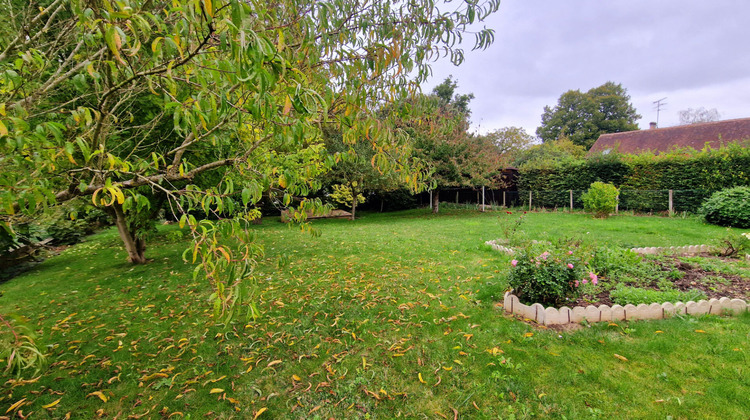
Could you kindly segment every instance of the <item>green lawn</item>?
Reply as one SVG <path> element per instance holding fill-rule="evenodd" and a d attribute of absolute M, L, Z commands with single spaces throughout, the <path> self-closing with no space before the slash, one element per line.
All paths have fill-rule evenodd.
<path fill-rule="evenodd" d="M 479 301 L 480 291 L 497 281 L 503 286 L 509 258 L 482 244 L 502 235 L 502 227 L 522 214 L 486 213 L 449 209 L 436 217 L 423 210 L 386 214 L 365 214 L 358 221 L 328 220 L 313 223 L 323 236 L 313 237 L 269 218 L 256 228 L 267 255 L 255 272 L 261 318 L 224 327 L 211 324 L 208 285 L 191 280 L 191 266 L 180 261 L 186 242 L 177 238 L 175 226 L 164 227 L 146 252 L 154 261 L 146 266 L 129 267 L 113 230 L 105 231 L 39 265 L 34 270 L 1 285 L 0 312 L 24 313 L 42 332 L 41 341 L 51 365 L 37 380 L 8 382 L 0 387 L 0 417 L 13 404 L 26 398 L 19 409 L 35 418 L 81 418 L 142 416 L 146 418 L 334 418 L 608 418 L 746 418 L 750 408 L 750 315 L 734 318 L 708 317 L 593 325 L 574 331 L 545 330 L 507 317 L 489 301 Z M 633 246 L 691 245 L 709 242 L 727 232 L 694 219 L 621 216 L 596 221 L 582 214 L 528 213 L 520 229 L 535 238 L 578 237 L 610 245 Z"/>

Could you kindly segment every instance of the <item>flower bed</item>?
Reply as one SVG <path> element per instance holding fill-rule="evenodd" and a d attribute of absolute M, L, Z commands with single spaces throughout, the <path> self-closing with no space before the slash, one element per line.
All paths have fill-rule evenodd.
<path fill-rule="evenodd" d="M 591 322 L 637 319 L 660 319 L 675 314 L 703 314 L 740 313 L 748 310 L 746 301 L 750 300 L 750 267 L 746 260 L 708 255 L 715 249 L 704 245 L 662 248 L 636 248 L 628 249 L 600 247 L 578 243 L 559 241 L 555 243 L 536 242 L 515 250 L 494 241 L 487 242 L 495 250 L 512 255 L 507 281 L 514 294 L 505 294 L 505 310 L 548 325 L 580 322 L 583 318 Z"/>

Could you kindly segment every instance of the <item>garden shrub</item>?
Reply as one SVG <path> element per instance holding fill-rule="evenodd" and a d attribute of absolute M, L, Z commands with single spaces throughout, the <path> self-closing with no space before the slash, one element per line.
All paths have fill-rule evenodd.
<path fill-rule="evenodd" d="M 511 268 L 508 280 L 514 294 L 524 303 L 528 304 L 539 303 L 547 305 L 556 305 L 577 297 L 580 291 L 579 287 L 590 280 L 585 276 L 584 264 L 578 256 L 574 247 L 569 248 L 542 244 L 537 244 L 522 250 L 511 263 Z M 597 281 L 596 275 L 591 274 L 591 280 L 595 285 Z"/>
<path fill-rule="evenodd" d="M 618 189 L 614 185 L 600 182 L 594 182 L 582 197 L 585 211 L 594 214 L 594 217 L 603 218 L 608 217 L 610 213 L 614 212 L 617 204 Z"/>
<path fill-rule="evenodd" d="M 741 228 L 750 228 L 750 187 L 740 186 L 719 191 L 713 194 L 701 207 L 699 212 L 702 214 L 707 222 L 713 224 Z"/>

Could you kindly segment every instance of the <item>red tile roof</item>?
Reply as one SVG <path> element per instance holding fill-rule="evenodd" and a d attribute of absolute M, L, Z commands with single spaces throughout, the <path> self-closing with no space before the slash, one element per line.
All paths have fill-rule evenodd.
<path fill-rule="evenodd" d="M 678 148 L 690 147 L 697 150 L 702 150 L 707 143 L 712 148 L 718 148 L 723 145 L 750 140 L 750 118 L 738 119 L 653 129 L 606 134 L 600 136 L 588 153 L 589 156 L 600 153 L 617 152 L 627 154 L 638 154 L 648 151 L 658 154 Z"/>

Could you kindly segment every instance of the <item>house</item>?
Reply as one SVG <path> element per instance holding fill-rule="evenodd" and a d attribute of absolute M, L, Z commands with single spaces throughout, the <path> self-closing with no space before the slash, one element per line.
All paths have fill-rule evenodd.
<path fill-rule="evenodd" d="M 601 135 L 588 152 L 588 156 L 617 152 L 625 154 L 640 154 L 648 151 L 658 154 L 681 148 L 692 148 L 700 151 L 707 145 L 715 149 L 733 143 L 750 143 L 750 118 L 745 118 L 721 121 L 701 123 L 663 128 L 656 128 L 656 123 L 651 123 L 651 129 L 607 134 Z"/>

